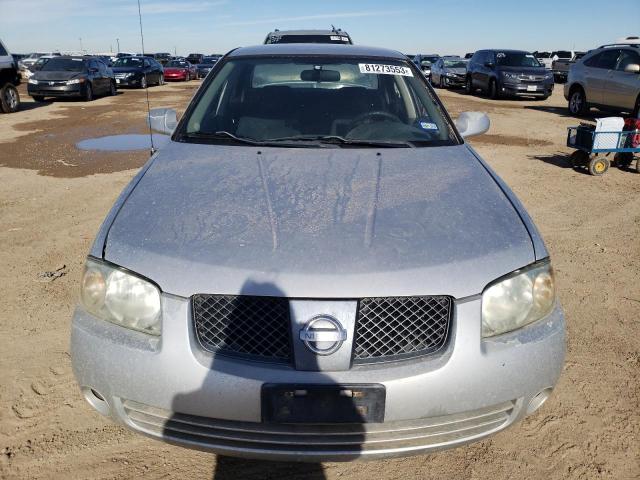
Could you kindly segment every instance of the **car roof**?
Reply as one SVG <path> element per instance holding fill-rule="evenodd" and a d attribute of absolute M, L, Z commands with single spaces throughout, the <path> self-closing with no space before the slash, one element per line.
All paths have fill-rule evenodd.
<path fill-rule="evenodd" d="M 349 57 L 369 57 L 390 58 L 402 60 L 408 59 L 405 55 L 397 51 L 382 48 L 357 45 L 329 44 L 291 43 L 289 44 L 269 44 L 244 47 L 239 48 L 229 53 L 228 57 L 251 56 L 300 55 L 331 55 Z"/>

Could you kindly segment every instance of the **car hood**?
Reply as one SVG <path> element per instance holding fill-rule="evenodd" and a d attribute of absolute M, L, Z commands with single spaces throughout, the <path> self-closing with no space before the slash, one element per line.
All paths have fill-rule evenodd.
<path fill-rule="evenodd" d="M 40 71 L 35 71 L 32 77 L 33 79 L 45 81 L 48 80 L 54 81 L 68 80 L 87 75 L 83 72 L 55 71 Z"/>
<path fill-rule="evenodd" d="M 159 154 L 125 202 L 110 227 L 104 250 L 105 259 L 152 279 L 165 292 L 186 297 L 197 293 L 279 295 L 309 298 L 355 298 L 367 296 L 445 294 L 459 298 L 480 293 L 490 281 L 535 261 L 531 238 L 517 211 L 490 174 L 466 145 L 409 149 L 299 149 L 201 145 L 170 142 Z"/>

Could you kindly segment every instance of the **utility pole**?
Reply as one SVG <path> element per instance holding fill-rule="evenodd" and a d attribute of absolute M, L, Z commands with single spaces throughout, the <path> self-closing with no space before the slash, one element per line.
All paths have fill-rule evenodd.
<path fill-rule="evenodd" d="M 117 53 L 120 53 L 120 49 L 119 38 L 116 38 L 117 44 Z"/>
<path fill-rule="evenodd" d="M 84 52 L 82 43 L 82 39 L 83 38 L 79 37 L 80 47 L 80 51 L 83 52 Z"/>
<path fill-rule="evenodd" d="M 177 53 L 176 46 L 174 46 L 174 56 L 177 56 Z"/>

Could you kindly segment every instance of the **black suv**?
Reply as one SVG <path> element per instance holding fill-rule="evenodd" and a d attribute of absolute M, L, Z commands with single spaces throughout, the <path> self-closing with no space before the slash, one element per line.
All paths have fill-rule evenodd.
<path fill-rule="evenodd" d="M 82 56 L 58 56 L 50 59 L 28 79 L 27 92 L 36 101 L 42 101 L 47 97 L 79 97 L 91 102 L 95 95 L 117 95 L 116 84 L 113 72 L 103 61 L 96 57 Z"/>
<path fill-rule="evenodd" d="M 20 98 L 16 87 L 20 82 L 20 77 L 18 71 L 17 63 L 13 57 L 0 40 L 0 112 L 11 113 L 15 112 L 19 109 L 20 103 Z"/>
<path fill-rule="evenodd" d="M 340 29 L 333 28 L 332 30 L 293 30 L 281 31 L 277 29 L 267 35 L 264 44 L 291 43 L 317 43 L 340 44 L 353 44 L 352 40 L 348 33 Z"/>
<path fill-rule="evenodd" d="M 526 96 L 538 98 L 543 100 L 548 98 L 552 93 L 554 85 L 553 74 L 544 68 L 533 54 L 525 51 L 511 50 L 479 50 L 473 55 L 468 64 L 465 88 L 467 93 L 471 94 L 479 89 L 493 99 L 510 96 Z"/>
<path fill-rule="evenodd" d="M 203 54 L 197 53 L 191 53 L 187 56 L 186 61 L 187 61 L 193 65 L 197 65 L 202 63 L 205 57 Z"/>

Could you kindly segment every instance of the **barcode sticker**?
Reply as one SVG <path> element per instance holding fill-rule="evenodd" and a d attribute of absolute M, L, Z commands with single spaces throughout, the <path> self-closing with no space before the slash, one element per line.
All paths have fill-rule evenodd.
<path fill-rule="evenodd" d="M 380 64 L 359 64 L 359 68 L 361 73 L 366 74 L 382 74 L 397 75 L 413 77 L 413 74 L 410 68 L 401 66 Z"/>

